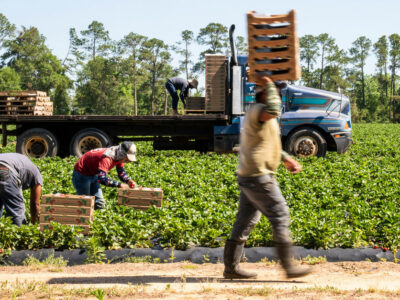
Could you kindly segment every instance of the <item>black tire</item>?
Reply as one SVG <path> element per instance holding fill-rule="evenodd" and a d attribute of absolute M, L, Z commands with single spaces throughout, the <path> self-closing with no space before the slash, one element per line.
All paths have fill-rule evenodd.
<path fill-rule="evenodd" d="M 327 144 L 325 140 L 321 134 L 316 130 L 312 128 L 301 128 L 291 133 L 286 140 L 285 146 L 285 150 L 290 154 L 300 157 L 307 157 L 311 156 L 324 157 L 326 154 L 327 148 Z"/>
<path fill-rule="evenodd" d="M 17 139 L 16 150 L 17 152 L 25 155 L 31 158 L 53 157 L 57 155 L 59 147 L 59 143 L 57 138 L 54 134 L 47 130 L 42 128 L 33 128 L 23 132 Z"/>
<path fill-rule="evenodd" d="M 104 148 L 109 146 L 113 143 L 110 138 L 104 131 L 94 128 L 86 128 L 88 129 L 83 129 L 76 133 L 73 137 L 70 144 L 70 154 L 80 157 L 86 152 L 96 148 Z"/>

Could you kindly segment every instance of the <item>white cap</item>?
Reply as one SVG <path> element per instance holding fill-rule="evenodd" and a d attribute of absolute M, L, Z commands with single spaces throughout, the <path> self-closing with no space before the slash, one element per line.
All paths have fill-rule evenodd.
<path fill-rule="evenodd" d="M 130 142 L 124 142 L 122 143 L 123 149 L 124 149 L 126 153 L 126 157 L 127 157 L 129 161 L 137 161 L 136 156 L 136 145 L 134 143 Z"/>

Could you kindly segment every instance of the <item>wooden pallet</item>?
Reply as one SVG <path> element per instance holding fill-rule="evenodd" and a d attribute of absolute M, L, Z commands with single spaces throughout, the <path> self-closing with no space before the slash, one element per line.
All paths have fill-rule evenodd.
<path fill-rule="evenodd" d="M 247 13 L 248 27 L 248 34 L 249 56 L 248 62 L 250 69 L 248 81 L 255 82 L 255 77 L 257 73 L 264 74 L 269 77 L 274 81 L 285 80 L 298 80 L 301 75 L 301 70 L 299 60 L 299 43 L 296 31 L 296 14 L 294 9 L 285 15 L 273 15 L 269 16 L 258 14 L 254 12 Z"/>
<path fill-rule="evenodd" d="M 0 92 L 0 97 L 3 96 L 8 96 L 19 97 L 23 96 L 28 97 L 46 97 L 47 95 L 47 93 L 46 92 L 38 91 L 2 91 L 4 92 Z"/>
<path fill-rule="evenodd" d="M 50 99 L 45 92 L 35 91 L 25 91 L 21 92 L 10 91 L 8 92 L 0 92 L 0 115 L 53 115 L 53 104 Z"/>

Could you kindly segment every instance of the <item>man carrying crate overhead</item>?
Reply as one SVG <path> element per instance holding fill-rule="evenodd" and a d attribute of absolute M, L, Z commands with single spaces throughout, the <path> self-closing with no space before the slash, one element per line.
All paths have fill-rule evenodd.
<path fill-rule="evenodd" d="M 25 211 L 25 201 L 21 190 L 29 189 L 31 190 L 30 197 L 30 206 L 31 222 L 36 223 L 38 217 L 38 213 L 40 209 L 40 202 L 41 190 L 43 183 L 43 179 L 38 168 L 24 155 L 16 153 L 5 153 L 0 155 L 0 217 L 2 216 L 3 208 L 4 206 L 7 215 L 11 217 L 14 224 L 21 226 L 22 224 L 26 224 Z"/>
<path fill-rule="evenodd" d="M 107 148 L 98 148 L 85 153 L 74 166 L 72 181 L 78 195 L 86 195 L 95 196 L 95 210 L 104 208 L 105 204 L 100 184 L 111 187 L 126 188 L 134 188 L 136 185 L 134 181 L 127 175 L 124 169 L 124 163 L 136 161 L 136 147 L 134 143 L 130 142 L 123 142 L 118 146 L 114 146 Z M 116 167 L 119 179 L 125 183 L 114 181 L 107 177 L 107 173 L 114 167 Z"/>
<path fill-rule="evenodd" d="M 301 171 L 301 165 L 282 150 L 279 128 L 279 124 L 276 119 L 280 116 L 281 106 L 281 101 L 274 83 L 268 76 L 256 76 L 256 85 L 262 89 L 256 94 L 256 104 L 252 105 L 246 113 L 243 127 L 241 131 L 240 140 L 239 165 L 237 171 L 237 179 L 240 190 L 239 208 L 230 238 L 226 242 L 224 250 L 224 261 L 225 269 L 223 275 L 227 279 L 255 278 L 257 274 L 240 269 L 239 265 L 245 243 L 253 229 L 259 221 L 262 214 L 266 216 L 272 225 L 273 237 L 278 256 L 288 278 L 302 277 L 310 273 L 310 269 L 296 267 L 291 259 L 293 250 L 289 226 L 290 218 L 287 204 L 274 177 L 276 171 L 281 161 L 291 173 L 297 173 Z"/>

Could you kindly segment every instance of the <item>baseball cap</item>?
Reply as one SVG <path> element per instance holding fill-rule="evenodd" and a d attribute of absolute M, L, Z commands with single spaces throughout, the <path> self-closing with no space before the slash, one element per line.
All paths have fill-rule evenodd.
<path fill-rule="evenodd" d="M 130 142 L 123 142 L 121 145 L 124 150 L 129 161 L 137 161 L 136 156 L 136 146 L 134 143 Z"/>

